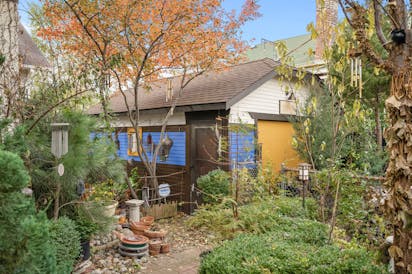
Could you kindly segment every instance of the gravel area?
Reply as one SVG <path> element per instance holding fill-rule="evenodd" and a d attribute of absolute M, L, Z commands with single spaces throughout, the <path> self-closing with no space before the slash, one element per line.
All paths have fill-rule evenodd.
<path fill-rule="evenodd" d="M 198 253 L 192 254 L 189 250 L 199 249 L 204 250 L 208 249 L 212 238 L 206 232 L 191 230 L 185 226 L 185 222 L 189 216 L 180 213 L 177 217 L 170 218 L 156 221 L 153 226 L 154 229 L 163 229 L 167 231 L 165 239 L 171 246 L 169 254 L 160 254 L 156 256 L 145 256 L 139 259 L 138 258 L 124 257 L 118 253 L 119 242 L 116 236 L 112 233 L 107 234 L 94 237 L 91 241 L 91 248 L 92 256 L 90 260 L 79 265 L 74 273 L 77 274 L 87 274 L 85 273 L 98 274 L 131 273 L 152 273 L 152 269 L 159 273 L 163 272 L 160 266 L 155 262 L 162 261 L 165 265 L 165 273 L 173 270 L 173 265 L 179 265 L 179 258 L 182 258 L 182 263 L 190 265 L 198 265 Z M 134 234 L 129 229 L 118 226 L 115 228 L 126 236 Z M 189 254 L 184 257 L 179 257 L 181 254 Z M 177 268 L 175 273 L 180 273 L 180 267 L 178 272 Z M 169 259 L 172 262 L 168 263 Z"/>

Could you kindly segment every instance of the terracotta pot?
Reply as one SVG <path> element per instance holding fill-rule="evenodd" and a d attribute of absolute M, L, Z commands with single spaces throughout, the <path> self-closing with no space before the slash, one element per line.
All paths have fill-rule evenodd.
<path fill-rule="evenodd" d="M 131 222 L 129 226 L 131 230 L 142 231 L 148 230 L 150 227 L 146 225 L 144 225 L 138 222 Z"/>
<path fill-rule="evenodd" d="M 149 252 L 150 256 L 154 256 L 159 255 L 160 251 L 159 250 L 155 250 L 149 249 Z"/>
<path fill-rule="evenodd" d="M 150 239 L 159 238 L 164 238 L 167 232 L 164 230 L 156 231 L 152 231 L 148 229 L 144 231 L 144 235 Z"/>
<path fill-rule="evenodd" d="M 148 243 L 149 241 L 148 237 L 142 236 L 137 235 L 133 237 L 123 237 L 121 240 L 122 243 L 130 245 L 143 245 Z"/>
<path fill-rule="evenodd" d="M 170 244 L 168 243 L 163 243 L 161 244 L 161 248 L 160 252 L 163 253 L 169 253 L 170 251 Z"/>
<path fill-rule="evenodd" d="M 162 242 L 159 240 L 150 240 L 149 245 L 149 250 L 155 250 L 160 251 Z"/>
<path fill-rule="evenodd" d="M 140 224 L 141 223 L 145 225 L 150 226 L 152 225 L 154 221 L 154 217 L 152 216 L 144 216 L 146 217 L 142 217 L 140 220 Z"/>

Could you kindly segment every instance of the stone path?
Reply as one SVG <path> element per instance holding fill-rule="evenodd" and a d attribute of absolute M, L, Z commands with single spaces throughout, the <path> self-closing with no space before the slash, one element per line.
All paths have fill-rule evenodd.
<path fill-rule="evenodd" d="M 140 273 L 161 274 L 173 273 L 174 274 L 194 274 L 198 273 L 199 262 L 200 260 L 199 255 L 208 248 L 204 247 L 193 247 L 188 249 L 176 252 L 171 251 L 171 253 L 167 254 L 162 254 L 156 257 L 151 257 L 148 263 L 144 265 L 140 272 Z"/>

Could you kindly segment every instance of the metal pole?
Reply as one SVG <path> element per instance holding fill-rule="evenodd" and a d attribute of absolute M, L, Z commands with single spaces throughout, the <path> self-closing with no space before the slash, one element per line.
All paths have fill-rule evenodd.
<path fill-rule="evenodd" d="M 306 188 L 306 180 L 303 180 L 303 184 L 302 199 L 302 207 L 305 208 L 305 204 Z"/>

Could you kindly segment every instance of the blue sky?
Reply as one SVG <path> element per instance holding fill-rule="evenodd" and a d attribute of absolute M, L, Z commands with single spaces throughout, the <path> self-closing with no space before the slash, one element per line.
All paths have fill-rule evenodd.
<path fill-rule="evenodd" d="M 262 16 L 256 20 L 245 25 L 243 29 L 243 39 L 248 40 L 254 39 L 253 44 L 260 43 L 261 39 L 276 40 L 303 34 L 306 33 L 306 27 L 308 23 L 315 21 L 315 13 L 316 9 L 315 4 L 316 0 L 291 0 L 287 1 L 281 0 L 258 0 L 258 3 L 261 5 L 260 12 Z M 28 3 L 39 3 L 39 0 L 20 0 L 19 6 L 19 10 L 22 21 L 25 26 L 29 26 L 28 13 L 27 15 Z M 243 1 L 239 0 L 226 0 L 222 3 L 226 9 L 230 10 L 234 9 L 239 11 L 242 5 Z"/>

